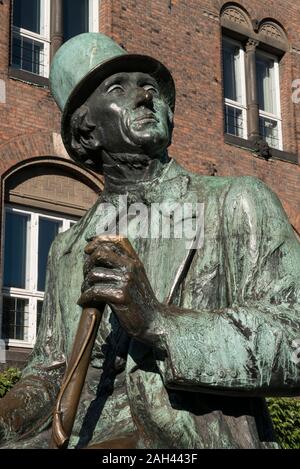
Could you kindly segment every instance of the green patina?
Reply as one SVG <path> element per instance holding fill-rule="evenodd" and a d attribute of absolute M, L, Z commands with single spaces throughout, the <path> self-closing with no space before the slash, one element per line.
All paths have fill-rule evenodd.
<path fill-rule="evenodd" d="M 190 201 L 195 197 L 204 204 L 204 245 L 196 254 L 176 304 L 184 311 L 180 316 L 162 317 L 159 326 L 161 333 L 161 347 L 166 352 L 164 358 L 155 357 L 146 345 L 131 339 L 125 371 L 106 376 L 106 386 L 113 385 L 113 392 L 105 391 L 105 384 L 98 386 L 101 379 L 101 367 L 106 359 L 100 355 L 104 343 L 111 352 L 111 364 L 117 359 L 120 327 L 108 308 L 100 328 L 92 360 L 93 371 L 88 378 L 79 408 L 71 443 L 83 445 L 96 443 L 114 435 L 117 428 L 124 435 L 133 430 L 137 424 L 144 429 L 140 445 L 148 447 L 262 447 L 268 443 L 259 440 L 253 429 L 256 425 L 255 406 L 259 415 L 261 404 L 258 395 L 287 394 L 299 392 L 299 368 L 292 360 L 294 350 L 291 343 L 299 336 L 300 248 L 279 202 L 263 183 L 251 177 L 231 178 L 217 178 L 192 175 L 171 161 L 157 180 L 146 184 L 143 199 L 145 203 L 173 200 Z M 43 316 L 37 345 L 23 376 L 39 375 L 70 353 L 81 311 L 76 304 L 83 279 L 82 269 L 83 251 L 88 239 L 95 234 L 101 217 L 110 215 L 103 213 L 100 199 L 87 215 L 67 233 L 59 236 L 52 247 L 49 265 L 48 285 Z M 185 240 L 130 239 L 144 263 L 146 271 L 158 299 L 162 301 L 166 298 L 180 264 L 186 253 Z M 101 411 L 95 421 L 84 419 L 94 406 L 97 415 L 97 409 Z M 233 430 L 243 426 L 243 433 L 236 442 Z M 111 194 L 110 201 L 116 203 L 119 196 Z M 185 389 L 193 390 L 188 402 Z M 47 379 L 52 375 L 48 370 Z"/>
<path fill-rule="evenodd" d="M 181 266 L 187 257 L 186 238 L 138 237 L 141 218 L 130 218 L 128 238 L 142 262 L 158 303 L 165 307 L 153 313 L 148 340 L 145 344 L 140 337 L 130 337 L 110 308 L 106 307 L 97 336 L 69 447 L 85 447 L 137 434 L 137 448 L 264 448 L 277 447 L 264 401 L 264 396 L 297 394 L 300 390 L 300 368 L 295 357 L 295 342 L 299 337 L 300 313 L 300 246 L 277 197 L 260 181 L 251 177 L 206 177 L 186 171 L 173 160 L 167 162 L 166 149 L 170 141 L 171 121 L 159 127 L 159 119 L 170 119 L 174 106 L 174 96 L 170 74 L 152 59 L 131 56 L 136 71 L 148 72 L 145 67 L 159 68 L 161 80 L 170 85 L 166 88 L 159 82 L 159 92 L 151 96 L 130 74 L 130 55 L 119 55 L 120 49 L 99 35 L 102 51 L 97 57 L 97 36 L 88 34 L 76 39 L 58 53 L 52 75 L 58 89 L 56 98 L 63 110 L 63 137 L 68 151 L 75 158 L 70 135 L 71 115 L 95 89 L 95 76 L 99 84 L 94 100 L 101 110 L 86 101 L 90 111 L 106 111 L 109 118 L 116 118 L 115 139 L 123 137 L 118 125 L 123 114 L 113 114 L 119 98 L 103 93 L 101 82 L 118 65 L 127 84 L 122 89 L 123 108 L 135 112 L 141 96 L 147 113 L 142 118 L 157 114 L 143 133 L 141 141 L 149 143 L 150 127 L 163 143 L 159 154 L 142 154 L 133 137 L 121 162 L 118 150 L 104 157 L 107 169 L 105 191 L 83 219 L 55 240 L 50 250 L 44 306 L 36 345 L 19 383 L 2 401 L 0 422 L 10 401 L 18 405 L 3 422 L 7 438 L 15 415 L 22 424 L 18 430 L 21 440 L 15 442 L 13 433 L 8 447 L 48 447 L 52 409 L 62 381 L 66 361 L 70 355 L 82 310 L 77 304 L 83 281 L 84 248 L 89 240 L 99 234 L 99 227 L 114 220 L 120 192 L 127 195 L 129 205 L 141 201 L 149 212 L 152 204 L 203 203 L 203 243 L 195 252 L 171 305 L 165 304 Z M 110 128 L 111 123 L 99 118 L 96 125 L 84 128 L 85 148 L 90 140 L 96 140 L 98 128 Z M 141 171 L 129 162 L 145 162 L 146 171 Z M 113 55 L 113 66 L 102 61 Z M 104 156 L 99 144 L 97 158 Z M 127 138 L 135 136 L 131 126 Z M 65 64 L 66 50 L 71 51 Z M 118 177 L 124 185 L 115 184 Z M 156 336 L 151 343 L 151 330 Z"/>

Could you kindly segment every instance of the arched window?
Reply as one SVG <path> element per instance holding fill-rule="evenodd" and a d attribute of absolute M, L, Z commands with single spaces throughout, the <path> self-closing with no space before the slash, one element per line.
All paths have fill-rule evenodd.
<path fill-rule="evenodd" d="M 46 210 L 38 210 L 31 207 L 7 204 L 5 208 L 4 255 L 3 294 L 3 305 L 2 330 L 4 338 L 15 344 L 33 346 L 35 341 L 38 326 L 42 309 L 45 286 L 47 259 L 50 247 L 57 234 L 67 230 L 77 221 L 76 217 L 65 216 Z"/>
<path fill-rule="evenodd" d="M 247 12 L 235 4 L 226 4 L 221 13 L 221 23 L 223 30 L 223 65 L 225 134 L 255 142 L 263 141 L 271 148 L 278 150 L 283 150 L 279 63 L 281 58 L 287 49 L 287 40 L 283 29 L 276 23 L 270 19 L 261 21 L 251 20 Z"/>
<path fill-rule="evenodd" d="M 21 169 L 8 178 L 5 185 L 5 210 L 2 248 L 4 263 L 3 267 L 2 302 L 2 336 L 8 343 L 10 347 L 33 348 L 42 311 L 46 274 L 47 259 L 50 246 L 57 234 L 67 230 L 82 217 L 88 208 L 92 206 L 99 194 L 100 188 L 87 186 L 81 177 L 70 173 L 65 169 L 57 166 L 44 164 L 36 164 Z"/>

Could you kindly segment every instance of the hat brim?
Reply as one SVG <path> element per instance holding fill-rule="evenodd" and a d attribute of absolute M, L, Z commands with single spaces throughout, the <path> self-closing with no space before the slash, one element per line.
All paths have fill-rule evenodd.
<path fill-rule="evenodd" d="M 154 77 L 160 86 L 160 90 L 173 112 L 175 108 L 175 86 L 173 78 L 169 71 L 162 63 L 157 60 L 145 55 L 131 54 L 125 54 L 113 58 L 96 66 L 85 76 L 80 81 L 73 90 L 66 103 L 62 117 L 61 130 L 62 138 L 66 149 L 72 158 L 77 159 L 71 146 L 71 141 L 70 122 L 73 114 L 88 98 L 103 81 L 110 76 L 116 73 L 125 72 L 140 72 L 147 73 Z"/>

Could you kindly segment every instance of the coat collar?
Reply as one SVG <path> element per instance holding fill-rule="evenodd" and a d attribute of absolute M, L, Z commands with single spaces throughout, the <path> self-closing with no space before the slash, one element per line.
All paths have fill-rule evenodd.
<path fill-rule="evenodd" d="M 149 206 L 152 203 L 161 203 L 167 200 L 169 202 L 177 202 L 183 199 L 187 193 L 189 188 L 191 178 L 188 172 L 181 167 L 175 160 L 171 160 L 162 171 L 159 176 L 152 180 L 142 183 L 144 190 L 142 193 L 142 202 Z M 79 222 L 70 233 L 69 239 L 66 243 L 63 255 L 69 254 L 78 239 L 83 237 L 87 242 L 99 232 L 98 226 L 101 219 L 101 226 L 105 223 L 110 224 L 115 217 L 116 213 L 112 206 L 118 207 L 119 194 L 106 194 L 105 198 L 101 196 L 94 205 Z M 133 198 L 132 203 L 134 203 L 134 194 L 128 193 L 128 199 Z"/>

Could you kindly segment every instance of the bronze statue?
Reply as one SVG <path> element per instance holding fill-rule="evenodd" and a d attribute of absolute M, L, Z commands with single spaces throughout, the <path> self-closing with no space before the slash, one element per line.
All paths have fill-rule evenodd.
<path fill-rule="evenodd" d="M 102 34 L 86 33 L 72 39 L 62 46 L 55 57 L 50 78 L 54 96 L 63 111 L 62 136 L 69 154 L 80 163 L 103 173 L 106 187 L 99 200 L 78 223 L 55 240 L 50 250 L 44 307 L 36 345 L 19 383 L 0 402 L 0 432 L 4 448 L 46 448 L 50 445 L 52 416 L 54 411 L 54 428 L 52 447 L 91 448 L 270 448 L 277 446 L 264 399 L 268 395 L 294 395 L 300 392 L 300 368 L 295 356 L 294 344 L 300 333 L 300 246 L 277 197 L 260 181 L 251 177 L 210 177 L 192 174 L 181 167 L 166 154 L 172 136 L 175 89 L 171 75 L 163 65 L 150 57 L 128 54 Z M 203 207 L 203 240 L 198 244 L 179 237 L 135 236 L 144 218 L 128 215 L 128 238 L 116 235 L 112 227 L 120 225 L 123 211 L 122 198 L 126 197 L 126 208 L 141 203 L 147 210 L 157 203 L 163 213 L 164 202 L 176 207 L 200 203 Z M 195 216 L 183 210 L 173 225 Z M 63 376 L 67 371 L 62 389 Z"/>

